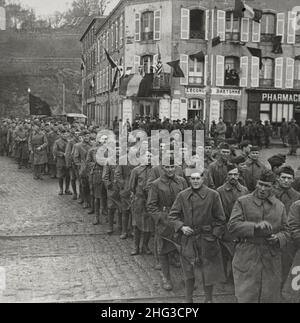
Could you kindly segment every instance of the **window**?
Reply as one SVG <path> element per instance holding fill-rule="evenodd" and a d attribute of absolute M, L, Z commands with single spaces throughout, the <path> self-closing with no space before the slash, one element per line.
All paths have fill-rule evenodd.
<path fill-rule="evenodd" d="M 198 84 L 203 85 L 204 83 L 204 61 L 200 61 L 200 60 L 196 58 L 192 59 L 190 57 L 189 62 L 189 84 Z"/>
<path fill-rule="evenodd" d="M 190 11 L 190 39 L 204 39 L 205 37 L 205 15 L 204 11 L 197 9 Z"/>
<path fill-rule="evenodd" d="M 275 15 L 273 14 L 263 14 L 261 22 L 261 29 L 262 41 L 272 41 L 272 38 L 275 33 L 275 20 L 276 22 Z"/>
<path fill-rule="evenodd" d="M 152 72 L 153 66 L 153 56 L 149 55 L 145 56 L 143 56 L 142 59 L 142 65 L 141 63 L 143 70 L 143 72 L 146 74 L 148 74 Z"/>
<path fill-rule="evenodd" d="M 226 14 L 226 40 L 239 40 L 240 36 L 240 19 L 238 18 L 234 18 L 234 15 L 232 11 L 227 11 Z"/>
<path fill-rule="evenodd" d="M 237 57 L 226 57 L 225 60 L 225 85 L 238 86 L 239 86 L 239 82 L 240 78 L 238 72 L 240 65 L 240 59 Z"/>
<path fill-rule="evenodd" d="M 263 66 L 261 70 L 260 71 L 260 86 L 267 86 L 271 87 L 274 86 L 274 65 L 275 67 L 274 59 L 270 58 L 263 58 L 262 60 Z"/>
<path fill-rule="evenodd" d="M 293 104 L 272 104 L 272 123 L 281 123 L 283 118 L 285 118 L 289 123 L 293 118 L 294 107 Z"/>
<path fill-rule="evenodd" d="M 142 41 L 153 40 L 154 28 L 154 12 L 153 12 L 147 11 L 149 12 L 144 12 L 141 17 L 141 30 L 142 34 L 141 35 L 141 39 Z"/>

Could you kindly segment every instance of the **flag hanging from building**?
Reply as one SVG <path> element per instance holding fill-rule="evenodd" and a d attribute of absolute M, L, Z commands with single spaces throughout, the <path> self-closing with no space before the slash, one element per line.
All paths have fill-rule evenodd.
<path fill-rule="evenodd" d="M 163 70 L 163 65 L 161 59 L 161 55 L 159 47 L 158 48 L 158 53 L 156 65 L 154 66 L 156 75 L 160 76 Z"/>
<path fill-rule="evenodd" d="M 247 47 L 247 48 L 251 54 L 252 56 L 259 57 L 260 61 L 260 69 L 264 68 L 263 67 L 262 58 L 262 50 L 257 48 L 256 48 Z"/>
<path fill-rule="evenodd" d="M 173 68 L 173 77 L 178 78 L 182 78 L 180 77 L 184 78 L 185 76 L 180 66 L 180 60 L 175 61 L 169 62 L 167 64 Z"/>
<path fill-rule="evenodd" d="M 30 116 L 31 115 L 42 115 L 51 116 L 51 112 L 50 105 L 45 101 L 44 101 L 39 97 L 29 94 Z"/>
<path fill-rule="evenodd" d="M 221 43 L 221 39 L 220 36 L 218 36 L 212 39 L 212 47 L 215 47 Z"/>
<path fill-rule="evenodd" d="M 153 84 L 154 74 L 152 73 L 148 73 L 150 74 L 145 74 L 145 75 L 140 84 L 137 96 L 141 98 L 144 98 L 151 97 L 153 88 Z"/>
<path fill-rule="evenodd" d="M 260 22 L 262 18 L 262 10 L 256 9 L 253 8 L 245 3 L 241 0 L 235 0 L 234 17 L 235 18 L 249 18 L 257 22 Z"/>
<path fill-rule="evenodd" d="M 282 36 L 274 36 L 273 41 L 273 46 L 272 53 L 277 54 L 281 54 L 283 53 L 282 44 Z"/>
<path fill-rule="evenodd" d="M 234 18 L 242 18 L 244 14 L 245 8 L 243 2 L 240 0 L 235 0 L 235 7 L 233 12 L 234 16 Z"/>
<path fill-rule="evenodd" d="M 117 64 L 110 55 L 105 48 L 105 52 L 108 60 L 112 68 L 117 68 L 118 66 Z"/>

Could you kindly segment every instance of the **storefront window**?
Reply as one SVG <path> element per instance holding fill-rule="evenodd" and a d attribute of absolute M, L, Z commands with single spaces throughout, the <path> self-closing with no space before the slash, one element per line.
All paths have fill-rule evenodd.
<path fill-rule="evenodd" d="M 203 114 L 204 108 L 204 104 L 203 100 L 199 99 L 191 99 L 189 100 L 188 111 L 188 118 L 190 119 L 194 119 L 197 117 L 203 120 L 204 112 Z"/>
<path fill-rule="evenodd" d="M 223 118 L 225 123 L 231 124 L 235 124 L 237 120 L 237 110 L 238 102 L 234 100 L 227 100 L 225 101 L 224 102 L 224 109 Z"/>
<path fill-rule="evenodd" d="M 272 104 L 272 123 L 281 123 L 283 118 L 285 118 L 289 123 L 293 118 L 294 107 L 293 104 Z"/>

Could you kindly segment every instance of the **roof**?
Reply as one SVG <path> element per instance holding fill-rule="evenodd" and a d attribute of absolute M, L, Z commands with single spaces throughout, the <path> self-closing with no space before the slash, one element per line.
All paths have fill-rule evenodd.
<path fill-rule="evenodd" d="M 97 24 L 98 22 L 100 26 L 101 25 L 106 21 L 106 17 L 104 16 L 98 16 L 100 17 L 96 17 L 92 18 L 92 20 L 88 26 L 80 39 L 80 41 L 82 41 L 88 32 L 89 32 L 93 25 Z"/>

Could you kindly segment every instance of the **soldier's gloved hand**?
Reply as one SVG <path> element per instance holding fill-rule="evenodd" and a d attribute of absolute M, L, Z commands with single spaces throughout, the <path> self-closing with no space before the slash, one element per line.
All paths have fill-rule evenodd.
<path fill-rule="evenodd" d="M 270 245 L 280 247 L 280 243 L 278 235 L 274 234 L 269 238 L 267 240 Z"/>
<path fill-rule="evenodd" d="M 254 236 L 257 237 L 269 237 L 272 233 L 272 229 L 273 229 L 271 224 L 270 223 L 266 221 L 263 221 L 255 225 L 254 232 Z"/>
<path fill-rule="evenodd" d="M 194 232 L 194 230 L 187 226 L 183 226 L 181 229 L 181 231 L 182 231 L 184 235 L 189 236 L 193 234 Z"/>

